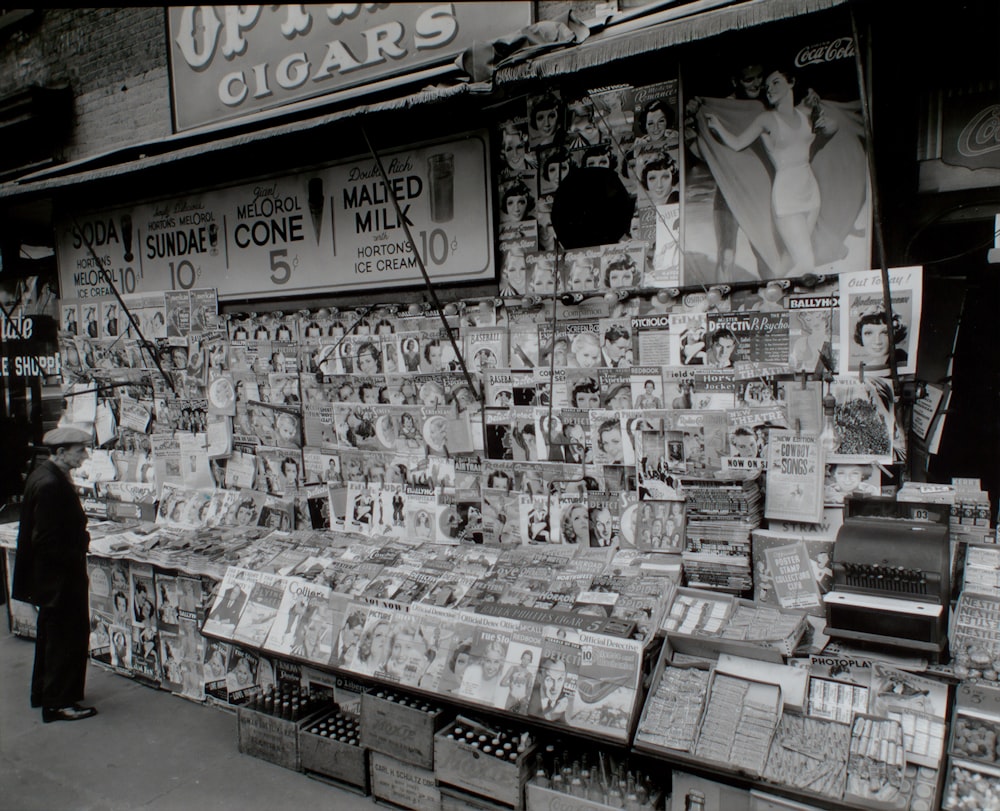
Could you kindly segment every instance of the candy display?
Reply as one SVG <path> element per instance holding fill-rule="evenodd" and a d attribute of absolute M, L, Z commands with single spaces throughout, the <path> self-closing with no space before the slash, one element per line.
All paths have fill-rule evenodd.
<path fill-rule="evenodd" d="M 771 739 L 780 716 L 780 689 L 777 685 L 754 682 L 716 673 L 712 680 L 694 751 L 695 756 L 706 760 L 728 764 L 730 768 L 758 775 L 763 771 Z"/>
<path fill-rule="evenodd" d="M 1000 771 L 974 768 L 968 765 L 953 763 L 948 776 L 948 783 L 942 805 L 944 811 L 1000 811 Z"/>
<path fill-rule="evenodd" d="M 851 733 L 851 728 L 846 724 L 787 713 L 782 715 L 773 739 L 763 775 L 764 779 L 779 785 L 789 785 L 804 791 L 838 799 L 842 796 L 846 777 Z"/>
<path fill-rule="evenodd" d="M 970 758 L 992 764 L 1000 762 L 1000 742 L 997 737 L 1000 732 L 1000 718 L 980 718 L 957 712 L 953 720 L 953 734 L 950 752 L 957 757 Z"/>
<path fill-rule="evenodd" d="M 846 795 L 862 803 L 875 802 L 890 807 L 906 808 L 910 786 L 904 783 L 905 753 L 902 728 L 899 722 L 866 715 L 856 715 L 851 728 Z"/>
<path fill-rule="evenodd" d="M 636 743 L 686 752 L 692 749 L 697 734 L 698 724 L 709 683 L 709 671 L 692 668 L 667 667 L 663 669 L 659 681 L 648 696 L 636 738 Z"/>

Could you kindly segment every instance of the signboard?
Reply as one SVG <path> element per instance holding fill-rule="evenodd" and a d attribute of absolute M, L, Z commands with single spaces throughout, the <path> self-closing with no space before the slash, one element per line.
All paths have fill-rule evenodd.
<path fill-rule="evenodd" d="M 292 6 L 198 6 L 168 7 L 168 47 L 175 128 L 180 131 L 241 116 L 440 64 L 455 58 L 476 40 L 489 41 L 522 28 L 531 22 L 530 2 L 463 2 L 459 3 L 377 3 Z"/>
<path fill-rule="evenodd" d="M 57 225 L 57 253 L 63 301 L 105 299 L 113 295 L 101 270 L 102 266 L 122 294 L 216 287 L 220 299 L 278 296 L 422 284 L 420 269 L 402 226 L 405 218 L 432 283 L 494 279 L 494 257 L 487 140 L 484 130 L 451 139 L 384 152 L 381 158 L 402 213 L 399 218 L 373 157 L 356 158 L 321 170 L 173 199 L 72 218 Z"/>
<path fill-rule="evenodd" d="M 0 376 L 7 378 L 18 378 L 51 377 L 60 374 L 60 360 L 56 332 L 56 323 L 52 317 L 47 315 L 24 316 L 11 319 L 0 313 L 0 331 L 3 337 L 2 348 L 0 355 Z"/>
<path fill-rule="evenodd" d="M 942 118 L 943 130 L 941 159 L 948 164 L 966 167 L 973 170 L 984 168 L 1000 169 L 1000 103 L 996 101 L 999 90 L 994 83 L 991 91 L 975 93 L 955 93 L 946 95 L 943 102 Z"/>
<path fill-rule="evenodd" d="M 0 282 L 0 376 L 7 378 L 48 378 L 60 374 L 60 360 L 57 336 L 58 299 L 55 294 L 55 274 L 47 271 L 42 275 L 8 278 Z"/>
<path fill-rule="evenodd" d="M 920 138 L 917 151 L 920 173 L 918 190 L 922 192 L 948 191 L 992 187 L 1000 183 L 1000 106 L 997 102 L 999 82 L 994 78 L 977 77 L 972 84 L 931 89 L 926 97 L 920 125 Z"/>

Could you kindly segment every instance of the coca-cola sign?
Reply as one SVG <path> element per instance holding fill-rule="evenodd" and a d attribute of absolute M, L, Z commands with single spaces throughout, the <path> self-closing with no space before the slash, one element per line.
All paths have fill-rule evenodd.
<path fill-rule="evenodd" d="M 996 83 L 984 89 L 954 89 L 943 94 L 941 106 L 941 160 L 947 164 L 973 169 L 1000 169 L 1000 106 L 997 102 Z"/>
<path fill-rule="evenodd" d="M 794 62 L 796 68 L 830 62 L 854 57 L 855 51 L 853 39 L 849 37 L 841 37 L 831 41 L 808 45 L 802 48 L 796 55 Z"/>
<path fill-rule="evenodd" d="M 964 127 L 958 137 L 957 148 L 961 154 L 971 158 L 975 158 L 1000 149 L 1000 104 L 993 104 L 979 111 Z"/>

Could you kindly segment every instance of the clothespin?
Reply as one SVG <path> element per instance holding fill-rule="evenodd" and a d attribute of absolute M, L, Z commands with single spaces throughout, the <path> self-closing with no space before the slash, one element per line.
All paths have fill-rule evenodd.
<path fill-rule="evenodd" d="M 864 376 L 865 362 L 860 360 L 859 365 L 858 374 L 859 378 L 859 382 L 864 383 Z"/>
<path fill-rule="evenodd" d="M 795 420 L 795 428 L 796 436 L 801 436 L 801 419 L 797 418 Z"/>
<path fill-rule="evenodd" d="M 801 389 L 806 391 L 807 386 L 808 374 L 806 370 L 802 370 L 801 375 Z"/>

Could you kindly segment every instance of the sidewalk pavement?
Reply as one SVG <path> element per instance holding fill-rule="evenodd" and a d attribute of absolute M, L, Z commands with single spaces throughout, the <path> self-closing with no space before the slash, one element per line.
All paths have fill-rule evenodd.
<path fill-rule="evenodd" d="M 40 710 L 30 708 L 28 694 L 35 644 L 3 631 L 0 635 L 0 811 L 226 811 L 279 811 L 286 808 L 334 808 L 338 811 L 371 811 L 378 806 L 371 800 L 238 752 L 236 715 L 153 689 L 92 664 L 89 668 L 85 704 L 96 706 L 100 714 L 85 721 L 42 723 Z"/>

